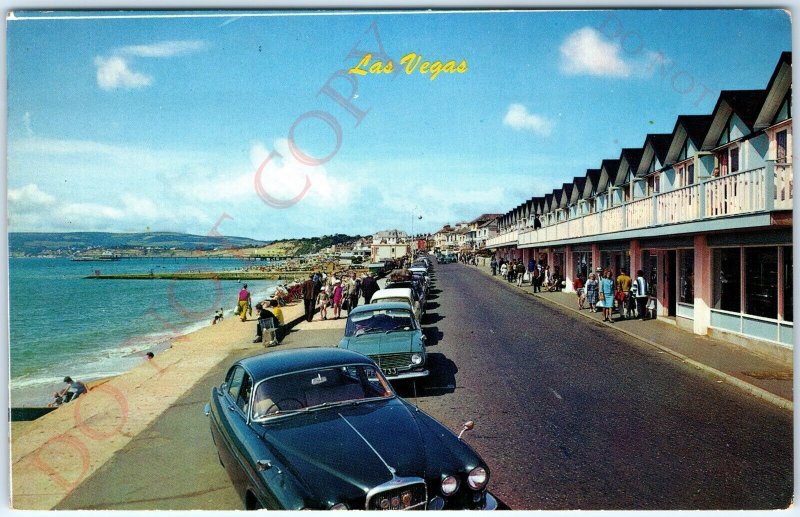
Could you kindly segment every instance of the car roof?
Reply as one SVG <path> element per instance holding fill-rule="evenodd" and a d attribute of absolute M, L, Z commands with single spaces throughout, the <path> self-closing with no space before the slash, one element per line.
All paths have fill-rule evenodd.
<path fill-rule="evenodd" d="M 312 347 L 268 352 L 240 360 L 237 364 L 241 365 L 252 375 L 255 382 L 279 374 L 322 367 L 338 366 L 344 364 L 373 364 L 372 360 L 361 354 L 349 350 L 330 347 Z"/>
<path fill-rule="evenodd" d="M 376 291 L 373 295 L 372 299 L 379 298 L 388 297 L 392 297 L 401 296 L 410 298 L 412 295 L 411 288 L 407 287 L 401 287 L 399 288 L 386 288 Z"/>
<path fill-rule="evenodd" d="M 348 317 L 351 314 L 357 314 L 361 312 L 372 311 L 379 309 L 403 309 L 410 310 L 410 307 L 408 303 L 400 302 L 380 302 L 380 303 L 360 305 L 358 306 L 348 313 Z"/>

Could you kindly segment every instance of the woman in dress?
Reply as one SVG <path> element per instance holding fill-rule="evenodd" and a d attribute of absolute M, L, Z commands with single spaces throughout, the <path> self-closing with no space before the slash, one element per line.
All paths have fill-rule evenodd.
<path fill-rule="evenodd" d="M 333 294 L 333 313 L 334 319 L 338 319 L 340 316 L 341 307 L 343 292 L 343 288 L 340 280 L 337 279 L 334 283 Z"/>
<path fill-rule="evenodd" d="M 595 273 L 590 273 L 587 281 L 585 286 L 586 296 L 586 300 L 589 305 L 591 312 L 598 312 L 596 307 L 598 300 L 598 293 L 599 285 Z"/>
<path fill-rule="evenodd" d="M 607 269 L 603 272 L 603 277 L 600 281 L 599 286 L 599 291 L 602 296 L 598 306 L 602 306 L 603 310 L 604 322 L 612 322 L 611 317 L 614 304 L 614 293 L 615 289 L 611 271 Z"/>

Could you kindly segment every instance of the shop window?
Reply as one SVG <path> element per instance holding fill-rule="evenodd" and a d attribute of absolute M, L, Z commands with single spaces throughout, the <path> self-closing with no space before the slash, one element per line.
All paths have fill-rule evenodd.
<path fill-rule="evenodd" d="M 746 313 L 751 315 L 775 319 L 777 318 L 777 274 L 778 264 L 776 247 L 759 247 L 755 248 L 745 248 L 745 288 L 746 304 L 745 309 Z"/>
<path fill-rule="evenodd" d="M 679 250 L 679 302 L 693 305 L 694 299 L 694 250 Z"/>
<path fill-rule="evenodd" d="M 648 283 L 648 295 L 656 297 L 658 280 L 658 255 L 652 254 L 648 251 L 642 251 L 642 269 L 645 279 Z M 632 272 L 631 277 L 635 279 L 636 277 L 636 272 Z"/>
<path fill-rule="evenodd" d="M 791 246 L 783 247 L 783 320 L 791 322 L 793 321 L 793 254 L 792 256 L 793 249 Z"/>
<path fill-rule="evenodd" d="M 591 252 L 573 252 L 573 270 L 577 276 L 581 277 L 585 281 L 590 273 L 592 272 L 592 257 Z"/>
<path fill-rule="evenodd" d="M 713 266 L 712 270 L 713 286 L 713 308 L 734 312 L 741 312 L 741 265 L 740 248 L 723 248 L 713 250 Z"/>

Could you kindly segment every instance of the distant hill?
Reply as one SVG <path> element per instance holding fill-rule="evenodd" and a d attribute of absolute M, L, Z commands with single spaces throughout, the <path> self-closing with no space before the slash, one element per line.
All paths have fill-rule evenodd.
<path fill-rule="evenodd" d="M 218 248 L 260 247 L 269 244 L 269 242 L 239 237 L 214 237 L 168 232 L 128 233 L 86 232 L 53 233 L 23 232 L 13 232 L 8 234 L 10 253 L 32 255 L 61 251 L 62 253 L 70 251 L 76 252 L 92 249 L 120 250 L 151 247 L 165 249 L 174 248 L 178 250 L 211 250 Z"/>

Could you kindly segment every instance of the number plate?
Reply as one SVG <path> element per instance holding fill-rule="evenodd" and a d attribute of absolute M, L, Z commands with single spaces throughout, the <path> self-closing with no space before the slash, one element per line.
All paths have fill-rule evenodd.
<path fill-rule="evenodd" d="M 393 376 L 397 375 L 397 368 L 382 368 L 383 374 L 389 376 Z"/>

